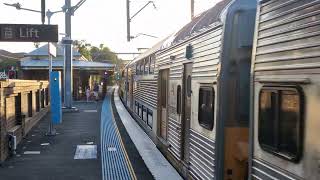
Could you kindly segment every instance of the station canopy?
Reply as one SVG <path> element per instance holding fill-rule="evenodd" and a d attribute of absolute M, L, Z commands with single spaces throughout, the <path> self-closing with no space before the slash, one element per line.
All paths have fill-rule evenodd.
<path fill-rule="evenodd" d="M 82 70 L 114 70 L 112 69 L 116 66 L 114 64 L 102 62 L 86 61 L 73 60 L 73 69 Z M 25 60 L 21 61 L 20 66 L 22 70 L 37 70 L 48 69 L 49 61 L 48 59 L 39 60 L 35 59 L 27 59 L 29 60 Z M 56 69 L 60 70 L 63 69 L 64 64 L 64 60 L 60 59 L 62 60 L 53 60 L 52 62 L 52 66 L 54 70 Z"/>
<path fill-rule="evenodd" d="M 26 56 L 20 60 L 20 68 L 23 70 L 40 70 L 49 69 L 48 45 L 46 44 L 42 46 L 24 55 Z M 86 59 L 85 57 L 80 54 L 76 48 L 74 48 L 73 51 L 73 69 L 80 70 L 90 70 L 88 71 L 97 70 L 113 70 L 115 66 L 114 64 L 110 63 L 108 63 L 108 61 L 103 62 L 99 62 Z M 63 45 L 59 43 L 58 43 L 56 44 L 55 44 L 57 48 L 57 56 L 53 57 L 52 66 L 54 70 L 59 70 L 63 69 L 64 63 L 64 54 Z"/>

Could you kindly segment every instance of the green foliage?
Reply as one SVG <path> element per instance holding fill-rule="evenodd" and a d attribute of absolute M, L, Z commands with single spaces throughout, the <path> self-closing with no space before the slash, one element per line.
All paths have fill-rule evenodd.
<path fill-rule="evenodd" d="M 102 44 L 100 44 L 99 48 L 94 46 L 91 47 L 90 52 L 91 56 L 93 61 L 99 61 L 108 60 L 112 62 L 110 63 L 117 64 L 119 59 L 115 53 L 114 53 L 107 47 Z"/>
<path fill-rule="evenodd" d="M 75 41 L 74 44 L 78 49 L 79 53 L 85 57 L 85 58 L 89 60 L 89 59 L 93 58 L 91 56 L 90 49 L 91 45 L 85 42 L 87 41 L 84 40 L 80 40 L 82 41 Z"/>
<path fill-rule="evenodd" d="M 115 53 L 111 51 L 108 47 L 103 44 L 100 44 L 99 47 L 93 46 L 92 46 L 84 41 L 86 40 L 83 40 L 79 41 L 75 41 L 74 44 L 78 49 L 79 53 L 81 54 L 88 59 L 92 59 L 94 61 L 105 61 L 107 60 L 114 64 L 118 64 L 120 63 L 119 60 L 120 60 Z"/>
<path fill-rule="evenodd" d="M 1 72 L 5 70 L 8 70 L 8 67 L 14 66 L 16 69 L 18 66 L 18 62 L 17 60 L 13 60 L 8 58 L 1 58 L 0 61 L 0 70 Z"/>

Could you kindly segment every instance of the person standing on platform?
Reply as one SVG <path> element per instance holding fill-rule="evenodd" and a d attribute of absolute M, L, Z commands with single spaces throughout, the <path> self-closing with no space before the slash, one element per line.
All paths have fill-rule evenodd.
<path fill-rule="evenodd" d="M 86 94 L 87 102 L 88 102 L 91 94 L 90 89 L 88 86 L 86 90 Z"/>
<path fill-rule="evenodd" d="M 95 82 L 94 89 L 93 88 L 95 98 L 97 102 L 99 99 L 98 93 L 99 91 L 99 87 L 97 82 Z"/>

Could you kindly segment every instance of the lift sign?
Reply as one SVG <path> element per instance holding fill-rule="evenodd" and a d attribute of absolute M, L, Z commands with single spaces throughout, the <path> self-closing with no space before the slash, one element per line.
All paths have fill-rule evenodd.
<path fill-rule="evenodd" d="M 58 26 L 56 25 L 42 25 L 22 24 L 0 24 L 0 41 L 9 42 L 58 42 Z"/>

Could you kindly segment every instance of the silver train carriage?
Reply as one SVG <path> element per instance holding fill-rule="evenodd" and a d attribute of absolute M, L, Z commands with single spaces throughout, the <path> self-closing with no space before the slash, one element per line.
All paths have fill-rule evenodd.
<path fill-rule="evenodd" d="M 218 4 L 192 21 L 177 33 L 168 47 L 164 48 L 156 54 L 159 74 L 159 97 L 158 115 L 159 129 L 158 136 L 169 144 L 168 150 L 182 166 L 182 173 L 195 179 L 247 179 L 249 119 L 249 101 L 251 53 L 256 9 L 256 3 L 252 1 L 223 1 Z"/>
<path fill-rule="evenodd" d="M 320 5 L 320 1 L 316 0 L 265 0 L 259 2 L 257 15 L 253 53 L 252 74 L 252 118 L 250 132 L 251 141 L 250 156 L 252 157 L 250 161 L 250 179 L 274 179 L 289 180 L 302 179 L 313 180 L 320 179 L 320 142 L 319 138 L 320 120 L 320 40 Z"/>
<path fill-rule="evenodd" d="M 257 2 L 250 0 L 224 0 L 207 11 L 196 17 L 179 31 L 165 39 L 137 58 L 128 65 L 124 72 L 126 80 L 122 85 L 126 87 L 122 99 L 135 118 L 151 137 L 163 153 L 185 178 L 196 179 L 247 179 L 249 139 L 249 100 L 251 55 Z"/>

